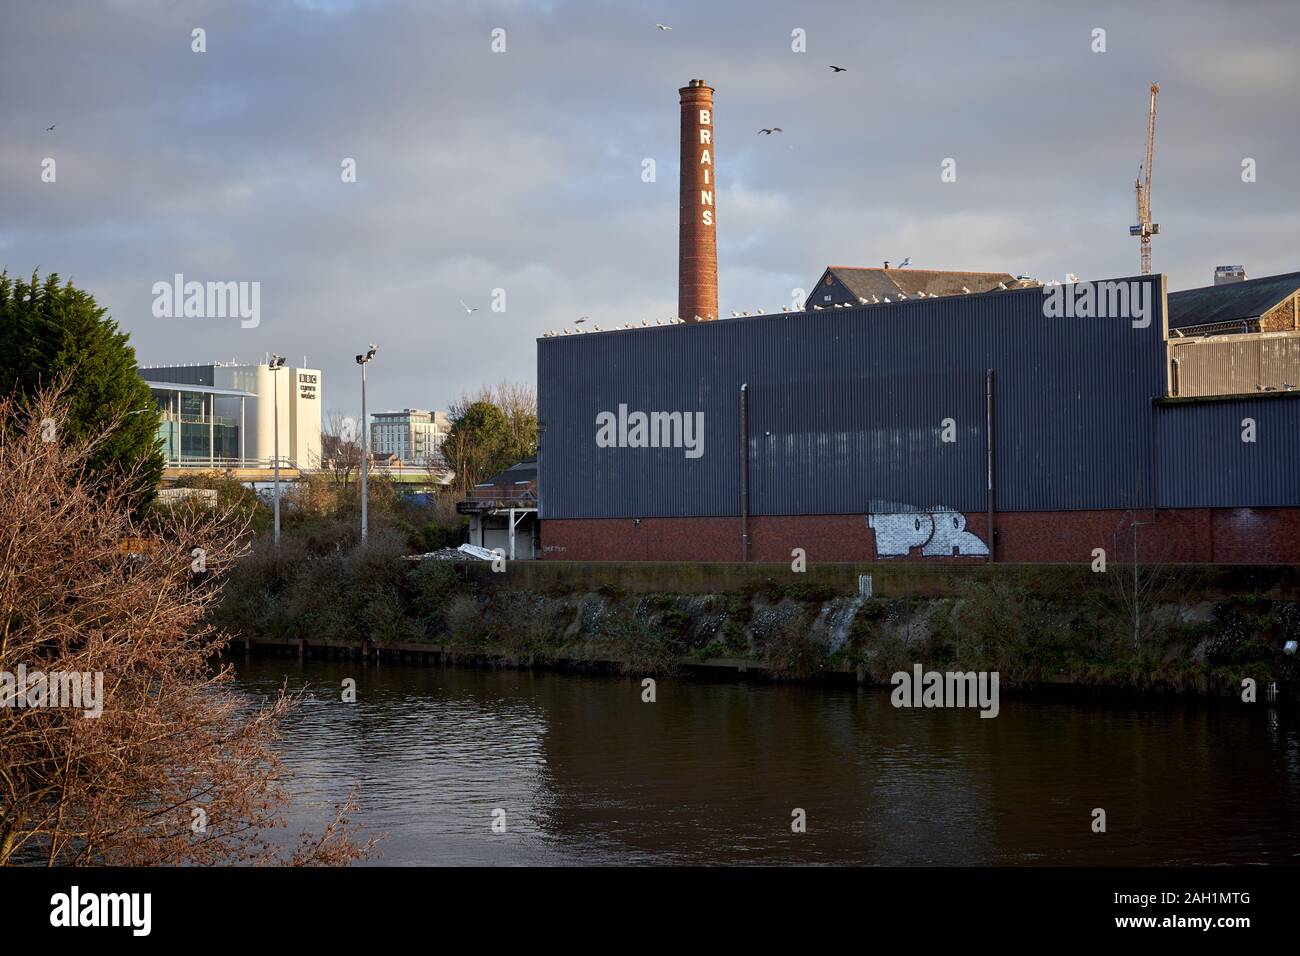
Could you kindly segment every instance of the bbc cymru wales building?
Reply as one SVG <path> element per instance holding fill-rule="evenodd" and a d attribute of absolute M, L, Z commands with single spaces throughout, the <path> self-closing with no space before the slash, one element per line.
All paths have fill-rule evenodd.
<path fill-rule="evenodd" d="M 276 420 L 278 415 L 280 467 L 317 468 L 321 457 L 321 372 L 317 369 L 286 367 L 273 371 L 266 365 L 208 364 L 140 367 L 139 374 L 148 382 L 160 413 L 159 435 L 169 468 L 271 468 L 275 454 Z"/>
<path fill-rule="evenodd" d="M 1081 310 L 1084 287 L 1015 289 L 538 339 L 540 520 L 543 557 L 582 560 L 790 560 L 792 549 L 803 548 L 811 561 L 1087 562 L 1102 548 L 1112 560 L 1131 559 L 1134 539 L 1142 562 L 1300 563 L 1300 390 L 1189 397 L 1174 395 L 1177 364 L 1173 362 L 1164 276 L 1117 279 L 1146 314 L 1114 316 L 1096 304 Z"/>

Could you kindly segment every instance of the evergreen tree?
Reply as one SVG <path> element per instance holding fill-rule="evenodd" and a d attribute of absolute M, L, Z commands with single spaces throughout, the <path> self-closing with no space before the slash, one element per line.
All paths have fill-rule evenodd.
<path fill-rule="evenodd" d="M 466 494 L 473 486 L 514 463 L 509 421 L 499 407 L 489 401 L 480 400 L 452 410 L 452 424 L 441 448 L 455 472 L 462 494 Z"/>
<path fill-rule="evenodd" d="M 90 463 L 96 474 L 126 475 L 133 467 L 140 470 L 134 493 L 138 508 L 143 508 L 154 496 L 165 463 L 158 443 L 156 406 L 147 383 L 138 376 L 134 350 L 128 345 L 128 337 L 87 292 L 74 287 L 70 281 L 62 286 L 55 272 L 42 281 L 36 272 L 29 282 L 10 278 L 7 272 L 0 272 L 0 395 L 16 393 L 28 399 L 52 383 L 64 382 L 67 416 L 64 427 L 70 440 L 104 431 L 115 417 L 121 420 L 97 451 Z"/>

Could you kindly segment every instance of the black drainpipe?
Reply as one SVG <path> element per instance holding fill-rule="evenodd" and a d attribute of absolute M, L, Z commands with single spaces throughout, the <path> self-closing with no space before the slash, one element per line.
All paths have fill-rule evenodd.
<path fill-rule="evenodd" d="M 986 425 L 987 447 L 987 517 L 988 559 L 991 564 L 994 560 L 994 441 L 993 436 L 994 414 L 994 369 L 988 369 L 986 380 Z"/>
<path fill-rule="evenodd" d="M 750 542 L 748 527 L 749 505 L 748 470 L 749 459 L 748 452 L 748 385 L 742 383 L 740 397 L 740 479 L 741 501 L 741 530 L 742 562 L 749 561 L 749 546 Z"/>

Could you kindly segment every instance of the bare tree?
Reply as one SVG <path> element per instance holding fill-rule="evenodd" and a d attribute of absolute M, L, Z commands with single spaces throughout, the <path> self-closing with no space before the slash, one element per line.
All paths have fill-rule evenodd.
<path fill-rule="evenodd" d="M 279 723 L 296 701 L 283 693 L 256 706 L 229 688 L 230 670 L 211 663 L 227 642 L 204 619 L 219 596 L 222 576 L 246 550 L 247 528 L 232 512 L 182 505 L 136 521 L 127 498 L 133 476 L 94 476 L 88 464 L 98 444 L 118 423 L 83 441 L 63 441 L 64 408 L 53 390 L 37 397 L 27 409 L 0 397 L 0 759 L 0 864 L 88 865 L 93 864 L 344 863 L 369 852 L 372 844 L 356 846 L 349 832 L 350 800 L 320 835 L 305 838 L 295 853 L 276 852 L 264 832 L 281 824 L 285 800 L 274 743 Z"/>
<path fill-rule="evenodd" d="M 1186 566 L 1157 560 L 1165 556 L 1150 554 L 1144 563 L 1142 529 L 1156 523 L 1156 513 L 1134 509 L 1127 512 L 1113 533 L 1111 554 L 1119 560 L 1107 567 L 1110 590 L 1121 613 L 1129 626 L 1134 650 L 1140 652 L 1160 623 L 1155 612 L 1158 605 L 1173 602 L 1186 602 L 1202 579 Z"/>
<path fill-rule="evenodd" d="M 320 460 L 315 463 L 322 473 L 328 474 L 335 484 L 347 484 L 358 479 L 362 454 L 360 428 L 353 417 L 336 410 L 329 413 L 322 431 Z"/>

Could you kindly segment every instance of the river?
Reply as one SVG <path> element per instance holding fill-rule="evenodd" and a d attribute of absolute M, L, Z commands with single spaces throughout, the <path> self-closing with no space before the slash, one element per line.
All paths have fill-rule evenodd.
<path fill-rule="evenodd" d="M 281 747 L 292 797 L 284 843 L 327 822 L 333 805 L 359 784 L 362 810 L 355 820 L 367 833 L 384 833 L 380 865 L 726 864 L 1008 865 L 1300 863 L 1300 730 L 1292 713 L 1263 704 L 1049 700 L 1003 694 L 999 716 L 982 720 L 976 710 L 896 710 L 886 689 L 660 679 L 654 704 L 642 702 L 639 680 L 558 673 L 264 659 L 238 660 L 236 686 L 253 696 L 273 693 L 287 675 L 291 688 L 307 687 L 309 699 L 286 723 Z M 356 703 L 341 702 L 344 678 L 356 679 Z M 1106 811 L 1106 832 L 1093 832 L 1094 808 Z M 796 808 L 805 811 L 806 833 L 791 832 Z M 493 832 L 494 812 L 504 810 L 504 832 Z"/>

